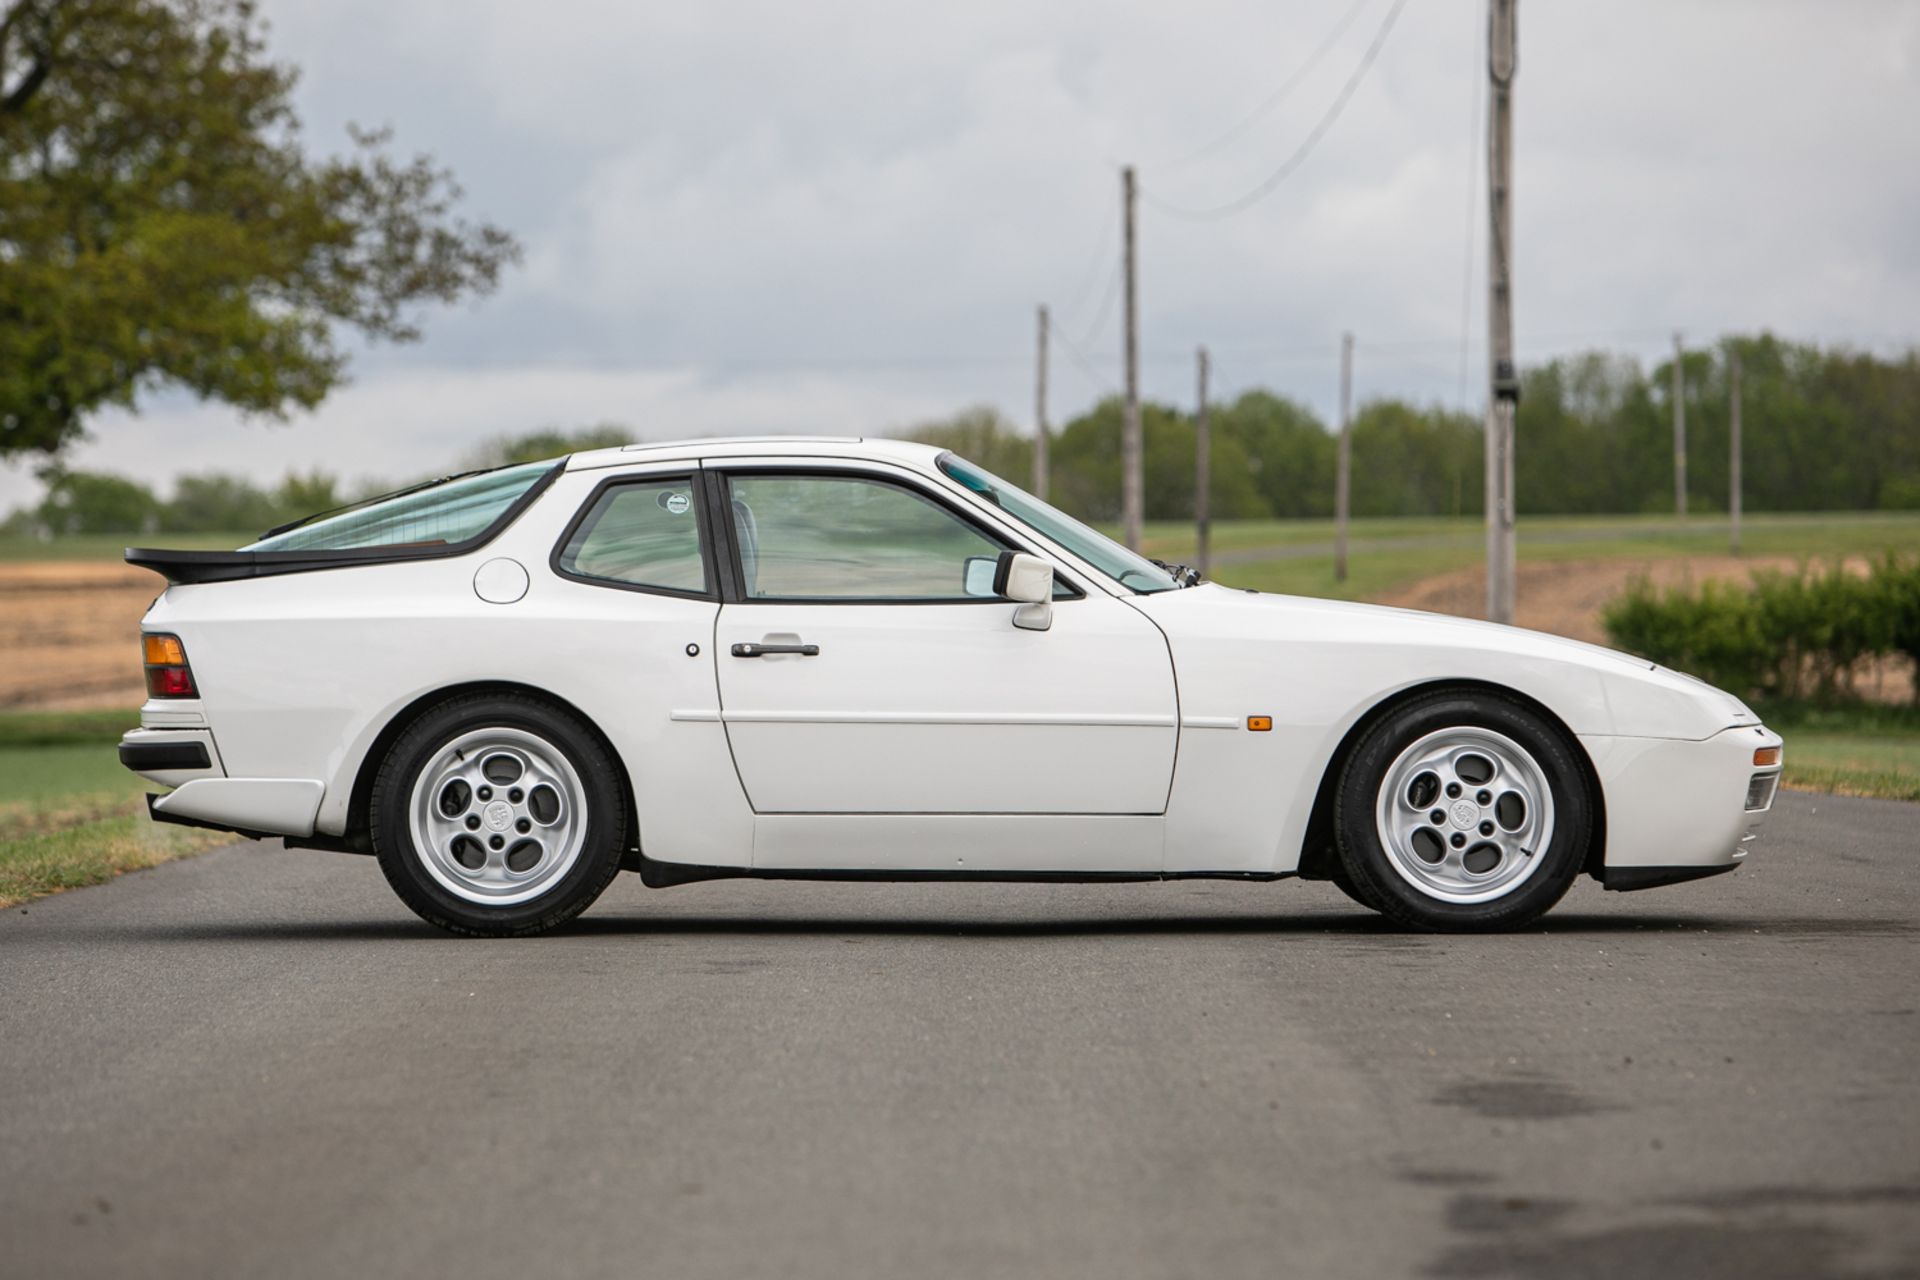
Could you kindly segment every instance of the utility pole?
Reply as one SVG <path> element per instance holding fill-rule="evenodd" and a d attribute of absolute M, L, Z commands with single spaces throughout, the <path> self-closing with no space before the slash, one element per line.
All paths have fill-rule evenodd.
<path fill-rule="evenodd" d="M 1036 421 L 1032 474 L 1033 493 L 1044 501 L 1047 497 L 1049 482 L 1049 431 L 1047 413 L 1047 392 L 1049 341 L 1049 313 L 1046 305 L 1039 305 L 1037 315 L 1037 342 L 1035 407 Z"/>
<path fill-rule="evenodd" d="M 1488 72 L 1491 89 L 1488 143 L 1490 240 L 1489 257 L 1490 392 L 1485 448 L 1487 552 L 1487 617 L 1497 623 L 1512 623 L 1515 595 L 1514 424 L 1520 387 L 1513 359 L 1511 275 L 1512 257 L 1512 91 L 1517 72 L 1517 0 L 1490 0 Z"/>
<path fill-rule="evenodd" d="M 1335 577 L 1337 582 L 1345 582 L 1348 575 L 1347 550 L 1350 503 L 1351 403 L 1351 381 L 1354 340 L 1351 332 L 1342 336 L 1340 402 L 1340 427 L 1337 449 L 1335 510 Z"/>
<path fill-rule="evenodd" d="M 1128 165 L 1122 169 L 1123 221 L 1124 333 L 1125 396 L 1121 448 L 1123 539 L 1129 549 L 1139 551 L 1143 534 L 1143 438 L 1139 397 L 1138 360 L 1136 246 L 1136 186 L 1134 169 Z"/>
<path fill-rule="evenodd" d="M 1196 478 L 1195 505 L 1196 529 L 1196 558 L 1194 567 L 1203 578 L 1208 574 L 1210 566 L 1210 452 L 1209 380 L 1210 364 L 1207 349 L 1203 346 L 1197 350 Z"/>
<path fill-rule="evenodd" d="M 1742 451 L 1742 371 L 1738 348 L 1729 348 L 1730 447 L 1729 472 L 1730 546 L 1731 555 L 1741 556 L 1741 528 L 1743 501 Z"/>
<path fill-rule="evenodd" d="M 1685 393 L 1682 336 L 1677 331 L 1674 336 L 1674 355 L 1672 379 L 1675 510 L 1677 518 L 1685 519 L 1687 515 L 1687 459 L 1685 417 Z"/>

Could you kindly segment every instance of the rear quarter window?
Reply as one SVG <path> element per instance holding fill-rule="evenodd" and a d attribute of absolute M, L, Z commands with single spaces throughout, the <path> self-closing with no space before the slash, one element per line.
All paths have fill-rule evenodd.
<path fill-rule="evenodd" d="M 710 590 L 697 506 L 689 476 L 619 483 L 600 491 L 555 557 L 555 566 L 564 574 L 597 582 L 676 593 L 704 595 Z"/>

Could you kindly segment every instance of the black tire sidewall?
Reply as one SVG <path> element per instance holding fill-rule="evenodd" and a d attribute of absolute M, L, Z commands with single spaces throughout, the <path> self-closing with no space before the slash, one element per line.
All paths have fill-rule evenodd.
<path fill-rule="evenodd" d="M 618 871 L 626 839 L 625 805 L 613 761 L 596 736 L 577 717 L 533 698 L 504 694 L 460 697 L 425 711 L 394 741 L 375 779 L 368 822 L 379 863 L 392 888 L 422 919 L 453 932 L 483 936 L 509 936 L 541 932 L 573 918 L 593 903 Z M 442 886 L 425 865 L 413 842 L 408 809 L 418 773 L 455 737 L 482 728 L 511 728 L 538 735 L 565 756 L 581 780 L 587 813 L 587 831 L 579 856 L 563 877 L 538 897 L 508 906 L 488 906 L 462 899 Z"/>
<path fill-rule="evenodd" d="M 1499 930 L 1521 927 L 1538 918 L 1562 898 L 1584 866 L 1591 839 L 1594 808 L 1587 777 L 1574 753 L 1580 748 L 1560 726 L 1518 700 L 1493 691 L 1460 689 L 1437 691 L 1413 698 L 1382 715 L 1367 731 L 1341 771 L 1336 818 L 1337 856 L 1356 889 L 1388 918 L 1410 927 L 1443 931 Z M 1375 807 L 1387 770 L 1407 746 L 1429 733 L 1462 725 L 1489 729 L 1511 738 L 1533 756 L 1547 778 L 1554 805 L 1554 833 L 1539 868 L 1511 893 L 1485 903 L 1451 903 L 1423 894 L 1394 869 L 1377 833 Z"/>

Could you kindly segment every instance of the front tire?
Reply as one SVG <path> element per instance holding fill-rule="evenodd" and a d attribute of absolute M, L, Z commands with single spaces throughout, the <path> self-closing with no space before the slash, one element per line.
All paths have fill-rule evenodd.
<path fill-rule="evenodd" d="M 398 896 L 423 919 L 450 932 L 474 936 L 523 936 L 544 932 L 570 920 L 591 905 L 618 872 L 626 841 L 625 807 L 615 765 L 592 731 L 574 715 L 525 695 L 498 694 L 457 697 L 426 711 L 395 741 L 374 781 L 369 816 L 378 863 Z"/>
<path fill-rule="evenodd" d="M 1560 727 L 1520 701 L 1497 691 L 1456 689 L 1422 694 L 1388 711 L 1368 730 L 1344 766 L 1337 789 L 1337 855 L 1359 898 L 1405 928 L 1455 932 L 1515 929 L 1535 921 L 1563 897 L 1586 862 L 1594 820 L 1594 802 L 1571 740 Z"/>

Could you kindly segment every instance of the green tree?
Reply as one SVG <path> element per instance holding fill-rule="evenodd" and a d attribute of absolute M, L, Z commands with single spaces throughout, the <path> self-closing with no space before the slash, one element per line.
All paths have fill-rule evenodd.
<path fill-rule="evenodd" d="M 1264 390 L 1253 390 L 1214 410 L 1217 436 L 1237 441 L 1251 481 L 1273 516 L 1285 519 L 1331 516 L 1333 510 L 1337 441 L 1307 406 Z"/>
<path fill-rule="evenodd" d="M 245 477 L 229 473 L 209 472 L 180 475 L 174 482 L 173 495 L 160 513 L 161 527 L 168 532 L 210 532 L 261 531 L 281 521 L 280 510 L 273 498 Z"/>
<path fill-rule="evenodd" d="M 1051 497 L 1063 510 L 1087 520 L 1114 523 L 1121 515 L 1120 467 L 1121 401 L 1109 396 L 1088 413 L 1070 421 L 1060 433 L 1052 453 L 1056 474 Z M 1142 403 L 1144 514 L 1150 520 L 1191 519 L 1194 513 L 1196 452 L 1194 420 L 1164 403 Z M 1219 428 L 1217 409 L 1209 490 L 1215 519 L 1261 518 L 1270 511 L 1254 482 L 1252 467 L 1238 439 Z"/>
<path fill-rule="evenodd" d="M 273 500 L 276 511 L 275 524 L 341 507 L 347 500 L 341 495 L 337 478 L 316 468 L 304 474 L 290 470 L 273 493 Z"/>
<path fill-rule="evenodd" d="M 39 524 L 52 535 L 147 532 L 157 527 L 160 505 L 152 491 L 138 482 L 118 475 L 53 468 L 41 473 L 47 488 L 38 510 Z"/>
<path fill-rule="evenodd" d="M 1355 416 L 1352 429 L 1352 511 L 1355 516 L 1434 516 L 1478 513 L 1484 506 L 1483 442 L 1481 424 L 1473 417 L 1435 407 L 1421 408 L 1396 400 L 1375 400 L 1364 405 Z"/>
<path fill-rule="evenodd" d="M 342 327 L 381 341 L 417 339 L 416 305 L 488 291 L 520 250 L 507 231 L 455 217 L 460 191 L 448 173 L 423 156 L 399 161 L 387 153 L 387 134 L 351 131 L 351 153 L 314 160 L 303 149 L 291 97 L 297 73 L 267 59 L 253 0 L 0 0 L 0 456 L 57 452 L 81 434 L 89 414 L 168 383 L 272 418 L 318 404 L 344 378 L 346 359 L 335 338 Z"/>
<path fill-rule="evenodd" d="M 573 453 L 634 443 L 634 433 L 628 428 L 612 423 L 602 423 L 587 428 L 571 429 L 548 427 L 524 434 L 495 437 L 464 456 L 463 467 L 480 469 L 546 460 Z"/>
<path fill-rule="evenodd" d="M 921 424 L 906 432 L 906 438 L 950 450 L 1018 486 L 1027 487 L 1031 484 L 1034 441 L 1032 436 L 1021 432 L 1006 418 L 992 407 L 972 407 L 945 419 Z"/>

